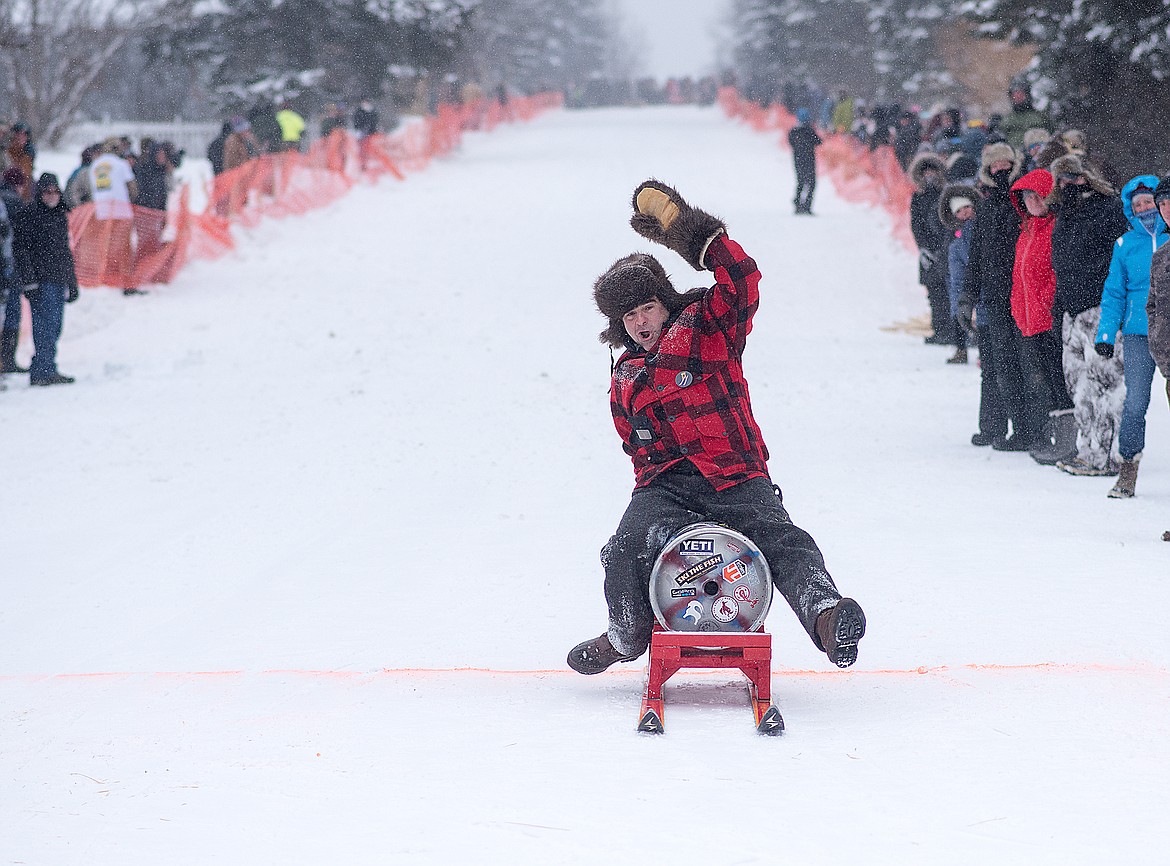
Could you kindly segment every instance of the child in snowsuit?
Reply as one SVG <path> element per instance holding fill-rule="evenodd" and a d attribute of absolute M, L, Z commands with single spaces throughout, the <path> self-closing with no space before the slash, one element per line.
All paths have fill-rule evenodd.
<path fill-rule="evenodd" d="M 609 614 L 608 631 L 570 650 L 568 666 L 583 674 L 599 674 L 615 662 L 636 659 L 648 646 L 655 619 L 648 595 L 653 562 L 672 536 L 693 522 L 720 522 L 752 539 L 765 555 L 776 585 L 816 645 L 840 668 L 853 664 L 866 621 L 858 602 L 840 596 L 814 540 L 791 522 L 767 470 L 768 453 L 752 411 L 741 359 L 759 300 L 759 270 L 716 217 L 690 207 L 672 188 L 650 180 L 635 190 L 632 226 L 642 235 L 680 254 L 696 270 L 713 270 L 716 283 L 710 289 L 676 293 L 661 264 L 651 255 L 633 254 L 617 261 L 594 283 L 594 301 L 610 322 L 600 338 L 612 347 L 625 350 L 612 369 L 610 400 L 615 427 L 635 465 L 636 486 L 617 530 L 601 552 Z"/>
<path fill-rule="evenodd" d="M 1125 395 L 1120 417 L 1118 448 L 1121 459 L 1118 481 L 1108 494 L 1112 498 L 1129 498 L 1134 495 L 1139 461 L 1145 442 L 1146 413 L 1149 405 L 1155 364 L 1149 348 L 1147 305 L 1153 254 L 1167 239 L 1167 226 L 1156 208 L 1154 193 L 1159 184 L 1155 176 L 1145 175 L 1133 179 L 1123 190 L 1122 199 L 1126 214 L 1133 228 L 1119 239 L 1115 245 L 1101 300 L 1101 314 L 1094 348 L 1101 357 L 1113 357 L 1115 339 L 1120 329 L 1122 336 Z"/>

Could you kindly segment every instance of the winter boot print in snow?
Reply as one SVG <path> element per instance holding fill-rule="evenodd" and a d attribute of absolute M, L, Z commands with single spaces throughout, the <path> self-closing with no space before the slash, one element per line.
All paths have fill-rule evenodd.
<path fill-rule="evenodd" d="M 1073 408 L 1051 412 L 1048 417 L 1042 441 L 1030 452 L 1033 459 L 1041 465 L 1055 465 L 1060 461 L 1068 461 L 1077 454 L 1077 427 Z"/>
<path fill-rule="evenodd" d="M 1142 456 L 1140 452 L 1130 460 L 1122 460 L 1117 481 L 1107 495 L 1111 498 L 1134 498 L 1139 465 Z"/>

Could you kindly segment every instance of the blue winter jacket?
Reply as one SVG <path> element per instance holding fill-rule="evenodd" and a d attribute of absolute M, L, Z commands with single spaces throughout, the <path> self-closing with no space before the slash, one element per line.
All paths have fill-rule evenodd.
<path fill-rule="evenodd" d="M 969 261 L 970 233 L 974 224 L 973 219 L 962 223 L 959 229 L 954 232 L 954 237 L 948 248 L 948 291 L 952 318 L 959 318 L 958 305 Z M 985 326 L 986 308 L 980 300 L 975 307 L 976 327 Z"/>
<path fill-rule="evenodd" d="M 1159 179 L 1151 175 L 1137 176 L 1122 189 L 1123 211 L 1133 228 L 1115 242 L 1108 274 L 1103 288 L 1100 323 L 1096 339 L 1098 343 L 1114 343 L 1119 329 L 1122 334 L 1146 335 L 1149 331 L 1146 307 L 1149 292 L 1151 262 L 1154 251 L 1170 237 L 1166 224 L 1159 215 L 1152 234 L 1132 212 L 1131 195 L 1140 184 L 1155 190 Z"/>

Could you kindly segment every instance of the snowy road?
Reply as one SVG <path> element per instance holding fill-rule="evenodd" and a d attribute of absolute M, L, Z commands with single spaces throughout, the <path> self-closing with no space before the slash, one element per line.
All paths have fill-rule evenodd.
<path fill-rule="evenodd" d="M 403 183 L 359 189 L 325 211 L 259 226 L 228 259 L 191 266 L 175 284 L 142 299 L 91 291 L 69 310 L 59 361 L 77 386 L 0 394 L 0 477 L 7 513 L 0 526 L 0 863 L 61 864 L 348 863 L 728 863 L 825 862 L 1005 864 L 1134 862 L 1166 847 L 1170 639 L 1157 621 L 1169 598 L 1170 416 L 1155 400 L 1136 500 L 1106 500 L 1110 479 L 1075 479 L 1019 456 L 972 448 L 979 371 L 943 365 L 947 351 L 881 328 L 926 310 L 911 257 L 892 242 L 883 215 L 840 202 L 823 182 L 813 220 L 790 216 L 791 163 L 775 142 L 703 109 L 563 113 L 467 139 L 462 152 Z M 631 667 L 588 680 L 564 671 L 564 652 L 605 625 L 597 553 L 624 507 L 633 478 L 607 415 L 608 360 L 588 288 L 609 262 L 646 244 L 627 227 L 629 191 L 652 174 L 723 218 L 763 271 L 762 302 L 744 366 L 792 518 L 816 537 L 841 588 L 864 604 L 871 624 L 855 670 L 832 672 L 780 601 L 768 621 L 776 642 L 775 692 L 789 729 L 778 741 L 755 736 L 739 685 L 696 673 L 668 692 L 667 737 L 652 741 L 632 734 L 641 682 Z M 693 270 L 659 252 L 681 288 L 696 284 Z"/>

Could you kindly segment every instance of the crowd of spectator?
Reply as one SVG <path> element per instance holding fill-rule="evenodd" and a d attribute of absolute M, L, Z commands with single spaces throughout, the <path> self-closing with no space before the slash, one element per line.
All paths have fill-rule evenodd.
<path fill-rule="evenodd" d="M 68 211 L 92 201 L 93 217 L 108 234 L 108 256 L 124 263 L 123 272 L 132 273 L 134 259 L 149 256 L 161 249 L 169 193 L 173 185 L 173 173 L 184 155 L 170 143 L 143 138 L 135 153 L 128 138 L 116 137 L 84 148 L 79 165 L 63 185 L 56 173 L 35 171 L 37 153 L 29 125 L 19 122 L 0 130 L 0 302 L 3 311 L 0 326 L 0 391 L 5 387 L 4 374 L 27 373 L 33 386 L 68 384 L 75 380 L 57 370 L 56 350 L 62 327 L 65 304 L 78 299 L 78 283 L 69 234 Z M 27 299 L 35 355 L 27 368 L 20 365 L 16 358 L 24 306 Z M 125 295 L 143 294 L 140 287 L 128 284 L 122 287 Z"/>
<path fill-rule="evenodd" d="M 1002 116 L 968 119 L 960 109 L 941 110 L 924 123 L 916 112 L 889 106 L 864 112 L 844 93 L 820 109 L 825 130 L 851 134 L 872 147 L 891 146 L 914 186 L 909 222 L 919 251 L 919 282 L 924 286 L 931 311 L 931 332 L 925 342 L 955 347 L 947 363 L 966 364 L 970 345 L 978 345 L 982 380 L 974 445 L 1029 453 L 1035 461 L 1077 476 L 1116 477 L 1110 498 L 1133 498 L 1145 443 L 1146 419 L 1156 367 L 1170 378 L 1170 246 L 1170 179 L 1145 172 L 1116 185 L 1079 130 L 1055 130 L 1046 115 L 1035 108 L 1027 86 L 1015 83 L 1010 89 L 1011 111 Z"/>

